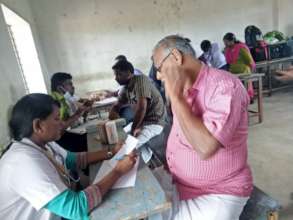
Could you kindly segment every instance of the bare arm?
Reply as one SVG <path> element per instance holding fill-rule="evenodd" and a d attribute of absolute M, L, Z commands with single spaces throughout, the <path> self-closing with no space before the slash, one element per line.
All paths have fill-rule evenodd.
<path fill-rule="evenodd" d="M 132 133 L 133 135 L 135 130 L 140 128 L 141 126 L 146 113 L 147 105 L 147 98 L 141 97 L 138 101 L 136 105 L 134 120 L 132 126 L 131 131 L 131 135 Z"/>
<path fill-rule="evenodd" d="M 69 127 L 76 121 L 80 118 L 83 113 L 83 111 L 81 112 L 77 111 L 79 112 L 77 112 L 66 120 L 63 121 L 63 129 L 65 130 Z"/>
<path fill-rule="evenodd" d="M 123 104 L 124 103 L 119 102 L 115 104 L 111 109 L 109 113 L 109 118 L 110 120 L 114 120 L 120 117 L 119 114 L 119 112 Z"/>
<path fill-rule="evenodd" d="M 193 148 L 200 156 L 203 159 L 207 159 L 213 155 L 214 155 L 221 145 L 213 136 L 208 130 L 203 123 L 202 120 L 193 114 L 190 107 L 183 98 L 173 98 L 172 103 L 172 109 L 176 114 L 181 128 L 186 138 Z"/>
<path fill-rule="evenodd" d="M 276 71 L 277 76 L 275 77 L 279 80 L 284 81 L 288 81 L 293 80 L 293 66 L 292 66 L 288 69 L 283 71 L 279 70 Z"/>
<path fill-rule="evenodd" d="M 108 150 L 99 150 L 101 151 L 91 152 L 87 152 L 87 162 L 88 164 L 92 164 L 108 159 L 110 159 L 108 155 Z M 112 155 L 115 155 L 121 148 L 123 144 L 124 143 L 117 143 L 115 147 L 112 149 L 111 150 Z"/>

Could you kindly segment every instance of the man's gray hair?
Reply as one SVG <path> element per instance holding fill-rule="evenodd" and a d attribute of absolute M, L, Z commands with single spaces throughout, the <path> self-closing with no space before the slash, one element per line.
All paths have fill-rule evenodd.
<path fill-rule="evenodd" d="M 158 45 L 155 46 L 153 51 L 155 51 L 159 48 L 164 48 L 166 52 L 170 52 L 171 50 L 176 48 L 178 50 L 184 54 L 186 54 L 190 55 L 195 58 L 196 58 L 196 53 L 194 49 L 191 45 L 190 43 L 191 43 L 190 39 L 182 37 L 183 36 L 177 35 L 170 35 L 165 37 L 156 44 Z"/>

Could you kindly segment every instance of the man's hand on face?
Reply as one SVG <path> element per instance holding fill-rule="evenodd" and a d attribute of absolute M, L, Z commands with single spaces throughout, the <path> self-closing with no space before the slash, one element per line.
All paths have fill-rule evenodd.
<path fill-rule="evenodd" d="M 169 99 L 173 100 L 179 98 L 183 98 L 184 88 L 184 75 L 180 73 L 180 71 L 178 67 L 174 66 L 172 67 L 166 67 L 164 73 L 164 84 L 167 95 L 171 98 Z"/>

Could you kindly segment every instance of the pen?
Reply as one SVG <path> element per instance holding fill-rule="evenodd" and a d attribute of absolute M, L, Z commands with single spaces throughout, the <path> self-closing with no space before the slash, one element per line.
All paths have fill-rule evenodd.
<path fill-rule="evenodd" d="M 117 157 L 114 159 L 118 161 L 125 159 L 123 158 L 127 155 L 121 155 Z"/>

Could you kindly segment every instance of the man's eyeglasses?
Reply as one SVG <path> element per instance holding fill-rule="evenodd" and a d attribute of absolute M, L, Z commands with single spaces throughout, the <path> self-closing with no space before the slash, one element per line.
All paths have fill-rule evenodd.
<path fill-rule="evenodd" d="M 156 72 L 161 72 L 161 69 L 163 64 L 170 55 L 171 55 L 172 51 L 172 50 L 163 58 L 158 67 L 154 66 L 155 73 Z"/>

